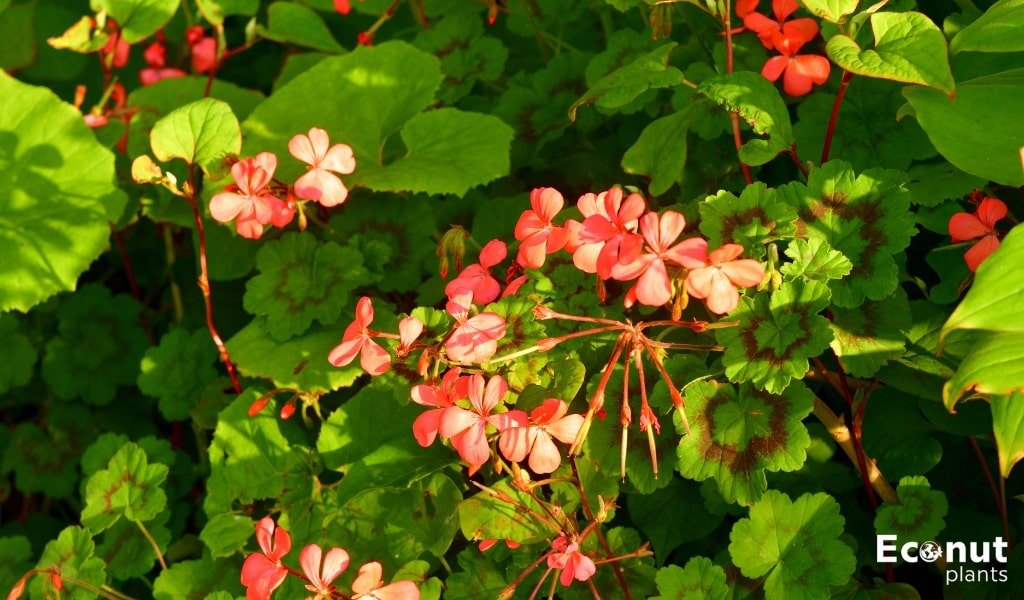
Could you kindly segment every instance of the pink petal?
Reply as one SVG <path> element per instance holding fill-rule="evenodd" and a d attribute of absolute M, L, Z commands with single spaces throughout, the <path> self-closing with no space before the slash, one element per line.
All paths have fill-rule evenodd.
<path fill-rule="evenodd" d="M 527 245 L 525 243 L 520 245 L 519 251 L 517 257 L 517 261 L 523 266 L 527 268 L 538 268 L 542 267 L 546 259 L 547 254 L 544 244 Z"/>
<path fill-rule="evenodd" d="M 356 163 L 352 149 L 348 145 L 342 144 L 336 144 L 327 151 L 320 164 L 320 168 L 342 174 L 348 174 L 353 173 L 356 167 Z"/>
<path fill-rule="evenodd" d="M 450 299 L 446 306 L 446 311 L 455 319 L 457 323 L 464 323 L 468 316 L 470 308 L 472 304 L 473 291 L 467 287 L 456 290 L 454 294 L 449 294 Z"/>
<path fill-rule="evenodd" d="M 246 208 L 252 206 L 252 200 L 248 197 L 232 192 L 222 192 L 214 195 L 210 202 L 210 212 L 212 217 L 216 220 L 223 223 L 229 222 L 234 219 Z"/>
<path fill-rule="evenodd" d="M 398 581 L 382 587 L 374 592 L 373 596 L 378 600 L 419 600 L 420 593 L 416 585 L 410 581 Z"/>
<path fill-rule="evenodd" d="M 811 78 L 803 73 L 797 68 L 795 59 L 791 59 L 789 66 L 786 70 L 783 77 L 783 88 L 786 93 L 792 96 L 801 96 L 810 92 L 813 87 L 813 83 Z"/>
<path fill-rule="evenodd" d="M 641 195 L 634 193 L 628 196 L 618 212 L 617 219 L 620 225 L 626 228 L 634 228 L 638 225 L 636 222 L 646 209 L 646 205 Z"/>
<path fill-rule="evenodd" d="M 544 223 L 550 224 L 559 211 L 564 207 L 564 198 L 555 188 L 535 188 L 531 193 L 530 202 L 534 211 Z"/>
<path fill-rule="evenodd" d="M 237 217 L 235 222 L 236 226 L 236 232 L 242 237 L 249 239 L 259 239 L 263 233 L 264 227 L 257 219 L 254 211 L 249 210 L 242 213 Z"/>
<path fill-rule="evenodd" d="M 657 307 L 668 303 L 671 298 L 671 286 L 666 268 L 662 260 L 656 258 L 639 279 L 636 286 L 636 296 L 638 301 L 644 305 Z"/>
<path fill-rule="evenodd" d="M 322 580 L 325 585 L 331 584 L 347 567 L 350 561 L 348 553 L 344 549 L 335 547 L 329 550 L 324 559 L 322 573 Z"/>
<path fill-rule="evenodd" d="M 795 69 L 800 75 L 808 78 L 815 84 L 820 85 L 826 82 L 830 73 L 830 63 L 828 59 L 822 56 L 816 55 L 801 55 L 793 57 L 793 65 Z"/>
<path fill-rule="evenodd" d="M 268 152 L 260 152 L 252 160 L 257 170 L 250 176 L 250 181 L 254 191 L 259 190 L 266 186 L 273 177 L 277 166 L 277 158 L 275 154 Z"/>
<path fill-rule="evenodd" d="M 446 410 L 443 408 L 437 408 L 426 411 L 418 416 L 414 421 L 413 426 L 414 437 L 422 447 L 427 447 L 431 445 L 439 432 L 440 422 L 442 415 Z"/>
<path fill-rule="evenodd" d="M 364 371 L 373 376 L 381 375 L 389 370 L 391 359 L 390 354 L 374 341 L 366 337 L 361 353 L 360 364 Z"/>
<path fill-rule="evenodd" d="M 772 82 L 778 81 L 778 79 L 788 67 L 790 62 L 790 57 L 783 55 L 770 58 L 765 64 L 762 70 L 762 76 Z"/>
<path fill-rule="evenodd" d="M 544 430 L 551 434 L 552 437 L 565 444 L 572 444 L 575 440 L 584 421 L 584 416 L 577 414 L 570 414 L 544 427 Z"/>
<path fill-rule="evenodd" d="M 439 418 L 439 423 L 438 432 L 442 438 L 451 438 L 463 432 L 480 423 L 481 417 L 476 413 L 457 406 L 452 406 L 445 409 Z"/>
<path fill-rule="evenodd" d="M 309 136 L 301 134 L 297 134 L 290 139 L 288 143 L 288 148 L 291 155 L 298 160 L 312 166 L 317 164 L 317 156 L 311 140 Z"/>
<path fill-rule="evenodd" d="M 340 367 L 345 366 L 351 363 L 359 353 L 366 338 L 361 337 L 341 342 L 339 345 L 332 349 L 328 356 L 328 360 L 330 364 L 336 367 Z"/>
<path fill-rule="evenodd" d="M 573 570 L 573 577 L 579 581 L 586 581 L 596 573 L 596 565 L 590 558 L 578 552 L 570 560 L 570 565 Z"/>
<path fill-rule="evenodd" d="M 361 329 L 365 329 L 372 323 L 374 316 L 374 312 L 371 298 L 364 296 L 358 301 L 355 314 L 356 314 L 356 320 L 359 324 Z"/>
<path fill-rule="evenodd" d="M 703 238 L 696 237 L 689 238 L 670 248 L 665 254 L 668 259 L 678 265 L 689 269 L 702 267 L 706 264 L 707 258 L 706 250 L 707 246 L 707 242 Z"/>
<path fill-rule="evenodd" d="M 740 244 L 725 244 L 708 253 L 706 262 L 712 265 L 720 265 L 731 261 L 739 257 L 743 253 L 744 249 Z"/>
<path fill-rule="evenodd" d="M 717 270 L 715 267 L 707 267 L 693 269 L 688 272 L 685 284 L 687 292 L 693 297 L 699 299 L 704 299 L 708 297 L 711 292 L 712 284 L 712 280 Z"/>
<path fill-rule="evenodd" d="M 982 262 L 998 248 L 1000 244 L 999 239 L 994 235 L 987 235 L 980 240 L 975 244 L 966 252 L 964 257 L 969 269 L 973 272 L 976 272 Z"/>
<path fill-rule="evenodd" d="M 797 0 L 772 0 L 772 4 L 773 12 L 777 19 L 781 22 L 785 20 L 797 10 L 799 6 Z"/>
<path fill-rule="evenodd" d="M 402 319 L 399 323 L 399 327 L 400 343 L 403 347 L 407 347 L 413 344 L 419 337 L 422 333 L 424 325 L 420 320 L 411 316 Z"/>
<path fill-rule="evenodd" d="M 364 594 L 375 590 L 382 582 L 382 567 L 380 563 L 376 562 L 372 562 L 364 564 L 360 567 L 356 578 L 352 584 L 352 590 L 354 594 Z"/>
<path fill-rule="evenodd" d="M 524 284 L 529 280 L 526 274 L 518 277 L 508 284 L 505 289 L 501 294 L 502 298 L 512 295 L 515 295 Z"/>
<path fill-rule="evenodd" d="M 556 470 L 561 463 L 561 456 L 559 451 L 547 433 L 540 429 L 537 434 L 530 454 L 528 463 L 531 470 L 538 474 L 548 474 Z"/>
<path fill-rule="evenodd" d="M 488 269 L 502 262 L 507 257 L 507 246 L 503 241 L 495 239 L 488 242 L 482 249 L 479 256 L 479 263 L 483 268 Z"/>
<path fill-rule="evenodd" d="M 656 261 L 660 260 L 656 256 L 649 254 L 644 254 L 639 256 L 634 260 L 628 263 L 622 263 L 620 254 L 620 262 L 613 266 L 611 273 L 611 277 L 620 281 L 628 281 L 639 277 Z"/>
<path fill-rule="evenodd" d="M 486 430 L 484 423 L 479 421 L 471 427 L 451 437 L 451 443 L 457 450 L 461 458 L 471 466 L 480 466 L 486 464 L 490 457 L 490 448 L 487 441 Z"/>
<path fill-rule="evenodd" d="M 738 303 L 739 295 L 737 289 L 719 269 L 715 269 L 711 279 L 710 292 L 706 299 L 706 305 L 711 312 L 717 314 L 724 314 L 735 309 Z"/>
<path fill-rule="evenodd" d="M 511 462 L 520 462 L 528 455 L 531 445 L 531 429 L 522 411 L 511 411 L 493 416 L 498 418 L 493 422 L 501 431 L 498 446 L 503 456 Z"/>
<path fill-rule="evenodd" d="M 494 375 L 488 381 L 480 404 L 471 396 L 470 400 L 477 408 L 481 415 L 486 416 L 499 404 L 506 394 L 508 390 L 508 386 L 504 378 L 499 375 Z"/>
<path fill-rule="evenodd" d="M 746 288 L 756 286 L 764 279 L 765 271 L 762 265 L 758 261 L 750 259 L 742 259 L 726 263 L 719 268 L 735 286 Z"/>
<path fill-rule="evenodd" d="M 320 577 L 320 571 L 322 554 L 322 550 L 318 544 L 310 544 L 301 549 L 299 561 L 302 569 L 307 578 L 315 588 L 322 589 L 323 583 Z"/>
<path fill-rule="evenodd" d="M 543 403 L 532 410 L 530 414 L 530 419 L 535 423 L 539 425 L 544 425 L 558 420 L 567 412 L 568 408 L 566 403 L 556 398 L 548 398 Z"/>
<path fill-rule="evenodd" d="M 573 263 L 577 268 L 586 273 L 597 273 L 598 269 L 598 259 L 605 245 L 604 243 L 586 243 L 578 246 L 573 253 Z"/>
<path fill-rule="evenodd" d="M 521 215 L 516 224 L 514 231 L 514 237 L 518 240 L 523 240 L 547 227 L 548 223 L 542 220 L 538 214 L 532 210 L 526 210 Z"/>
<path fill-rule="evenodd" d="M 295 193 L 301 198 L 317 201 L 325 207 L 332 207 L 344 203 L 348 195 L 348 190 L 339 177 L 323 169 L 312 169 L 298 179 L 295 183 Z"/>
<path fill-rule="evenodd" d="M 268 559 L 262 554 L 257 553 L 247 556 L 243 564 L 241 571 L 241 583 L 246 586 L 252 585 L 256 581 L 265 576 L 268 572 L 272 572 L 278 568 L 276 564 Z"/>

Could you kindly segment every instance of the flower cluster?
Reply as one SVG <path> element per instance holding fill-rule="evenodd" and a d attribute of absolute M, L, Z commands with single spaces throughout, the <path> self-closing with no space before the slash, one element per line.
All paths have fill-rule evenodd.
<path fill-rule="evenodd" d="M 246 600 L 268 600 L 291 574 L 305 580 L 305 589 L 312 593 L 306 600 L 325 600 L 338 597 L 334 582 L 349 566 L 349 555 L 344 549 L 335 547 L 325 553 L 318 544 L 309 544 L 301 550 L 299 560 L 301 573 L 284 565 L 281 559 L 291 551 L 291 538 L 286 530 L 278 526 L 271 517 L 265 517 L 256 525 L 256 538 L 261 552 L 249 555 L 242 565 L 241 582 L 247 589 Z M 369 562 L 360 567 L 357 575 L 351 586 L 351 600 L 419 600 L 420 592 L 412 581 L 399 581 L 384 585 L 382 566 L 377 562 Z"/>
<path fill-rule="evenodd" d="M 976 210 L 972 213 L 960 212 L 953 214 L 948 224 L 949 234 L 953 243 L 974 242 L 964 255 L 965 261 L 971 272 L 975 272 L 983 261 L 1000 246 L 999 232 L 995 228 L 996 224 L 1008 215 L 1007 205 L 997 198 L 985 197 L 978 203 Z"/>
<path fill-rule="evenodd" d="M 277 156 L 267 151 L 238 161 L 230 168 L 234 182 L 210 200 L 210 212 L 215 220 L 226 223 L 234 220 L 238 235 L 252 239 L 261 237 L 266 225 L 284 227 L 292 221 L 296 208 L 296 199 L 317 202 L 326 207 L 336 206 L 347 200 L 348 190 L 338 175 L 352 173 L 356 167 L 352 149 L 343 143 L 331 146 L 326 130 L 312 127 L 308 133 L 294 136 L 287 145 L 292 156 L 307 165 L 307 172 L 298 178 L 292 187 L 273 178 L 277 167 Z"/>
<path fill-rule="evenodd" d="M 758 0 L 736 0 L 735 14 L 742 18 L 746 28 L 756 33 L 765 49 L 778 51 L 780 55 L 769 58 L 762 70 L 762 75 L 773 83 L 783 76 L 783 89 L 788 95 L 799 96 L 807 94 L 815 84 L 820 85 L 825 83 L 830 73 L 830 63 L 824 56 L 809 54 L 798 54 L 802 47 L 817 36 L 819 29 L 817 22 L 810 18 L 788 19 L 799 8 L 797 0 L 772 0 L 773 19 L 756 11 Z"/>
<path fill-rule="evenodd" d="M 163 79 L 183 77 L 188 75 L 183 69 L 166 65 L 167 46 L 164 32 L 158 31 L 154 41 L 145 48 L 143 56 L 147 66 L 139 72 L 140 83 L 144 86 L 151 85 Z M 185 40 L 189 48 L 191 66 L 193 73 L 202 74 L 210 72 L 217 65 L 217 43 L 215 38 L 206 34 L 205 29 L 199 25 L 192 25 L 185 30 Z"/>

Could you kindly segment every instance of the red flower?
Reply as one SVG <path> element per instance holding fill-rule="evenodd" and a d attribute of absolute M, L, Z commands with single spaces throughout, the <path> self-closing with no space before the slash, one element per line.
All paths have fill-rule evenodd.
<path fill-rule="evenodd" d="M 662 215 L 652 212 L 645 214 L 640 220 L 640 229 L 647 244 L 647 253 L 632 252 L 632 257 L 627 254 L 620 255 L 619 262 L 612 268 L 612 275 L 616 280 L 627 281 L 640 277 L 627 299 L 632 296 L 641 303 L 650 306 L 660 306 L 668 303 L 672 296 L 671 282 L 667 270 L 668 263 L 687 268 L 698 268 L 705 265 L 707 242 L 701 238 L 689 238 L 679 243 L 675 243 L 685 227 L 685 217 L 678 212 L 667 211 Z"/>
<path fill-rule="evenodd" d="M 581 223 L 573 221 L 565 223 L 570 236 L 566 247 L 573 253 L 573 263 L 581 270 L 588 273 L 596 273 L 603 279 L 611 278 L 611 270 L 618 261 L 623 248 L 636 248 L 642 244 L 642 237 L 634 233 L 638 226 L 638 220 L 645 210 L 645 204 L 640 194 L 630 194 L 624 201 L 622 188 L 615 187 L 598 195 L 586 194 L 578 200 L 577 206 L 586 219 Z"/>
<path fill-rule="evenodd" d="M 793 96 L 799 96 L 810 92 L 814 84 L 821 85 L 827 81 L 830 71 L 830 64 L 827 58 L 819 55 L 794 55 L 807 40 L 801 41 L 797 38 L 787 37 L 784 32 L 774 31 L 772 35 L 776 46 L 783 54 L 769 59 L 762 69 L 762 75 L 770 81 L 774 82 L 784 74 L 783 81 L 783 88 L 786 93 Z"/>
<path fill-rule="evenodd" d="M 520 462 L 529 454 L 529 468 L 538 474 L 547 474 L 553 472 L 561 463 L 561 455 L 552 438 L 556 439 L 565 444 L 573 444 L 584 420 L 583 416 L 578 414 L 565 415 L 568 409 L 567 404 L 559 399 L 549 398 L 530 412 L 529 424 L 509 423 L 503 430 L 499 440 L 499 448 L 507 459 L 513 462 Z"/>
<path fill-rule="evenodd" d="M 452 405 L 440 415 L 439 432 L 442 437 L 449 438 L 462 459 L 468 463 L 471 475 L 489 460 L 490 454 L 490 447 L 487 440 L 487 424 L 500 428 L 505 422 L 503 415 L 509 414 L 492 415 L 491 412 L 495 409 L 507 392 L 508 387 L 504 379 L 498 375 L 492 376 L 485 385 L 483 375 L 472 375 L 467 385 L 467 391 L 471 406 L 470 410 Z"/>
<path fill-rule="evenodd" d="M 562 249 L 567 241 L 567 233 L 563 227 L 555 226 L 552 221 L 565 204 L 561 194 L 553 188 L 536 188 L 531 193 L 530 199 L 532 210 L 523 211 L 515 227 L 515 238 L 521 242 L 517 258 L 518 262 L 526 268 L 540 268 L 544 263 L 547 255 Z"/>
<path fill-rule="evenodd" d="M 484 312 L 470 318 L 469 311 L 472 305 L 472 291 L 463 288 L 446 304 L 446 309 L 456 321 L 457 325 L 455 330 L 448 340 L 445 347 L 447 355 L 453 362 L 482 363 L 491 357 L 497 350 L 497 341 L 505 336 L 506 330 L 505 320 L 495 312 Z"/>
<path fill-rule="evenodd" d="M 561 570 L 560 581 L 563 586 L 569 586 L 573 580 L 586 581 L 596 573 L 596 565 L 590 558 L 580 552 L 578 541 L 571 542 L 564 536 L 559 536 L 551 543 L 552 553 L 547 556 L 548 568 Z"/>
<path fill-rule="evenodd" d="M 256 538 L 262 553 L 249 555 L 244 562 L 241 571 L 241 582 L 247 589 L 246 600 L 268 600 L 274 591 L 281 585 L 288 574 L 287 568 L 283 566 L 280 559 L 291 550 L 291 540 L 287 531 L 277 526 L 271 517 L 265 517 L 256 525 Z"/>
<path fill-rule="evenodd" d="M 481 250 L 478 263 L 468 266 L 454 279 L 445 286 L 445 295 L 451 300 L 461 289 L 471 290 L 473 294 L 473 302 L 477 304 L 487 304 L 497 299 L 501 291 L 500 283 L 491 274 L 490 269 L 503 261 L 507 254 L 507 248 L 504 242 L 497 240 L 491 240 Z"/>
<path fill-rule="evenodd" d="M 356 318 L 345 330 L 341 343 L 330 352 L 328 359 L 333 366 L 340 367 L 350 364 L 356 356 L 360 354 L 360 364 L 364 371 L 374 376 L 382 374 L 390 369 L 390 356 L 388 352 L 374 341 L 368 328 L 372 322 L 374 315 L 371 299 L 364 296 L 359 301 L 356 308 Z"/>
<path fill-rule="evenodd" d="M 253 157 L 240 160 L 232 166 L 231 173 L 236 184 L 213 196 L 210 202 L 210 212 L 214 219 L 225 223 L 235 219 L 237 232 L 244 237 L 252 239 L 259 238 L 263 232 L 263 225 L 270 224 L 277 226 L 286 225 L 292 218 L 293 210 L 284 202 L 271 193 L 270 186 L 277 164 L 277 156 L 268 152 L 262 152 Z"/>
<path fill-rule="evenodd" d="M 334 7 L 337 12 L 343 15 L 347 15 L 351 11 L 351 7 L 350 0 L 334 0 Z"/>
<path fill-rule="evenodd" d="M 704 299 L 708 308 L 714 314 L 722 314 L 735 310 L 739 298 L 738 287 L 751 287 L 757 285 L 763 280 L 765 272 L 761 264 L 753 259 L 737 259 L 744 251 L 743 247 L 737 244 L 726 244 L 708 253 L 707 266 L 689 270 L 685 284 L 687 291 L 693 298 Z"/>
<path fill-rule="evenodd" d="M 819 30 L 817 22 L 810 18 L 802 18 L 787 22 L 787 18 L 799 8 L 797 0 L 773 0 L 772 7 L 776 20 L 770 18 L 753 10 L 757 6 L 757 1 L 737 2 L 736 14 L 742 17 L 747 28 L 757 33 L 759 39 L 765 48 L 770 49 L 774 48 L 785 54 L 792 54 L 779 45 L 780 40 L 784 45 L 795 44 L 802 45 L 815 37 Z M 782 37 L 775 37 L 776 32 Z"/>
<path fill-rule="evenodd" d="M 952 216 L 948 225 L 949 233 L 953 243 L 977 240 L 965 254 L 964 258 L 970 270 L 974 273 L 981 263 L 1000 246 L 999 235 L 995 228 L 996 223 L 1007 215 L 1007 208 L 1004 202 L 995 198 L 986 197 L 979 204 L 974 213 L 959 212 Z"/>
<path fill-rule="evenodd" d="M 461 376 L 461 370 L 457 367 L 447 371 L 438 385 L 421 384 L 413 387 L 411 391 L 412 400 L 418 404 L 434 408 L 419 415 L 413 423 L 413 433 L 418 443 L 424 447 L 429 447 L 437 436 L 441 418 L 446 409 L 452 406 L 457 401 L 468 397 L 468 385 L 470 380 L 469 376 Z"/>

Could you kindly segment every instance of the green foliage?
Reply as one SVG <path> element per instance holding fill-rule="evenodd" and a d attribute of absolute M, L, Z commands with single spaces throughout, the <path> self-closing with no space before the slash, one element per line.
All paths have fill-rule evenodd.
<path fill-rule="evenodd" d="M 162 464 L 149 464 L 145 451 L 136 445 L 130 443 L 124 445 L 109 462 L 107 469 L 99 471 L 90 477 L 86 490 L 86 505 L 82 512 L 82 523 L 94 532 L 100 532 L 108 528 L 123 516 L 125 519 L 139 523 L 151 520 L 165 510 L 167 501 L 166 494 L 160 485 L 167 477 L 168 467 Z"/>
<path fill-rule="evenodd" d="M 897 490 L 900 503 L 896 505 L 887 504 L 879 508 L 875 518 L 875 528 L 878 534 L 895 534 L 900 544 L 912 541 L 922 543 L 936 539 L 946 525 L 944 519 L 948 510 L 948 504 L 944 492 L 932 490 L 927 479 L 923 477 L 905 477 L 900 480 Z"/>
<path fill-rule="evenodd" d="M 95 547 L 90 530 L 76 526 L 71 526 L 62 530 L 56 539 L 47 543 L 35 568 L 42 569 L 57 567 L 64 578 L 74 577 L 96 588 L 106 583 L 106 564 L 94 555 Z M 96 597 L 93 592 L 78 585 L 66 583 L 63 593 L 57 591 L 49 577 L 34 577 L 29 585 L 30 597 L 35 599 L 59 596 L 75 600 L 87 600 Z"/>
<path fill-rule="evenodd" d="M 1024 318 L 1019 311 L 1013 309 L 1013 302 L 1024 290 L 1024 278 L 1018 266 L 1024 257 L 1024 228 L 1015 227 L 1002 242 L 998 251 L 980 267 L 970 290 L 941 329 L 943 338 L 956 330 L 979 330 L 1004 333 L 1019 333 L 1024 331 Z"/>
<path fill-rule="evenodd" d="M 153 127 L 150 135 L 153 153 L 158 160 L 166 162 L 176 158 L 184 160 L 187 164 L 200 166 L 206 174 L 215 177 L 227 170 L 220 166 L 229 155 L 237 155 L 241 148 L 241 133 L 237 119 L 227 103 L 212 99 L 203 99 L 175 109 L 157 122 Z"/>
<path fill-rule="evenodd" d="M 195 406 L 207 385 L 216 378 L 217 374 L 213 367 L 218 354 L 206 330 L 195 330 L 191 334 L 180 328 L 171 330 L 162 337 L 158 346 L 149 348 L 143 356 L 137 382 L 140 391 L 158 399 L 160 412 L 168 420 L 183 420 Z"/>
<path fill-rule="evenodd" d="M 539 503 L 528 495 L 513 488 L 503 481 L 490 487 L 491 491 L 480 491 L 460 502 L 458 507 L 459 523 L 463 534 L 468 540 L 499 539 L 511 540 L 523 544 L 529 544 L 550 538 L 551 530 L 536 521 L 529 513 L 543 513 L 543 509 Z"/>
<path fill-rule="evenodd" d="M 951 51 L 955 53 L 968 51 L 979 52 L 1018 52 L 1024 50 L 1024 42 L 1018 34 L 1020 28 L 1024 23 L 1024 5 L 1017 0 L 999 0 L 974 21 L 959 31 L 953 38 L 950 44 Z"/>
<path fill-rule="evenodd" d="M 767 140 L 758 138 L 746 142 L 739 150 L 740 160 L 748 165 L 757 166 L 768 162 L 781 152 L 788 150 L 794 142 L 792 126 L 784 101 L 776 88 L 759 74 L 748 72 L 737 72 L 707 79 L 698 86 L 697 93 L 702 94 L 716 104 L 730 111 L 736 111 L 742 119 L 748 123 L 755 133 L 768 136 Z"/>
<path fill-rule="evenodd" d="M 148 38 L 167 23 L 178 9 L 181 0 L 90 0 L 90 6 L 95 12 L 103 11 L 110 17 L 117 21 L 125 41 L 132 44 Z"/>
<path fill-rule="evenodd" d="M 670 54 L 678 44 L 670 43 L 661 46 L 606 75 L 591 86 L 569 109 L 569 120 L 575 120 L 578 108 L 585 105 L 592 104 L 600 108 L 611 109 L 621 108 L 631 102 L 647 90 L 668 87 L 680 84 L 683 79 L 683 73 L 673 66 L 668 65 Z"/>
<path fill-rule="evenodd" d="M 26 85 L 5 74 L 0 74 L 0 95 L 9 99 L 0 118 L 0 204 L 4 217 L 0 224 L 0 290 L 0 311 L 26 311 L 58 292 L 75 289 L 77 279 L 106 248 L 110 221 L 119 218 L 127 202 L 126 194 L 114 184 L 114 158 L 112 153 L 98 144 L 76 109 L 61 102 L 50 90 Z M 48 208 L 58 198 L 61 207 L 58 212 Z"/>
<path fill-rule="evenodd" d="M 878 302 L 866 302 L 857 309 L 834 309 L 831 325 L 834 337 L 831 346 L 846 372 L 857 377 L 872 377 L 888 361 L 901 355 L 905 346 L 904 330 L 910 326 L 910 307 L 905 293 L 898 288 L 890 297 Z"/>
<path fill-rule="evenodd" d="M 713 600 L 723 600 L 728 597 L 729 588 L 726 584 L 726 574 L 720 566 L 713 564 L 711 560 L 700 556 L 689 559 L 684 568 L 673 565 L 659 569 L 656 578 L 659 594 L 652 600 L 681 600 L 688 599 Z"/>
<path fill-rule="evenodd" d="M 839 538 L 845 524 L 838 502 L 827 494 L 806 494 L 794 501 L 783 493 L 772 490 L 750 509 L 750 515 L 735 524 L 730 535 L 729 555 L 746 577 L 766 577 L 764 585 L 765 597 L 770 600 L 799 596 L 805 598 L 829 598 L 829 586 L 846 583 L 856 566 L 853 550 Z"/>
<path fill-rule="evenodd" d="M 1024 456 L 1024 395 L 1016 393 L 1010 396 L 992 396 L 991 403 L 994 435 L 998 452 L 1000 472 L 1004 478 L 1008 478 L 1013 468 Z"/>
<path fill-rule="evenodd" d="M 859 0 L 804 0 L 803 4 L 806 9 L 813 14 L 821 18 L 834 23 L 841 23 L 845 21 L 848 16 L 856 11 Z"/>
<path fill-rule="evenodd" d="M 740 244 L 748 250 L 749 255 L 758 258 L 765 256 L 764 244 L 793 236 L 795 230 L 796 212 L 792 207 L 778 200 L 776 191 L 759 183 L 745 188 L 738 197 L 724 190 L 714 196 L 710 196 L 699 205 L 701 218 L 700 231 L 707 239 L 710 246 L 715 247 L 728 243 Z"/>
<path fill-rule="evenodd" d="M 663 195 L 675 183 L 683 177 L 683 168 L 686 162 L 687 144 L 687 134 L 693 118 L 693 111 L 687 108 L 651 122 L 641 133 L 635 144 L 628 149 L 622 159 L 622 168 L 626 173 L 650 176 L 649 192 L 653 196 Z"/>
<path fill-rule="evenodd" d="M 253 15 L 259 7 L 259 0 L 197 0 L 196 3 L 199 10 L 206 20 L 215 25 L 223 23 L 225 17 L 236 14 L 241 15 Z"/>
<path fill-rule="evenodd" d="M 313 10 L 299 3 L 283 1 L 272 2 L 267 10 L 268 26 L 257 28 L 260 35 L 271 40 L 283 43 L 288 43 L 324 52 L 340 53 L 345 50 L 335 39 L 321 17 Z"/>
<path fill-rule="evenodd" d="M 19 331 L 19 319 L 12 314 L 0 315 L 0 346 L 6 348 L 11 358 L 0 365 L 0 393 L 5 393 L 11 389 L 25 385 L 31 380 L 38 355 L 28 337 Z"/>
<path fill-rule="evenodd" d="M 828 242 L 821 238 L 815 237 L 807 240 L 801 239 L 791 240 L 784 253 L 793 261 L 785 264 L 780 268 L 781 273 L 791 278 L 802 278 L 813 281 L 826 282 L 833 279 L 840 279 L 851 273 L 853 263 L 840 252 L 831 248 Z"/>

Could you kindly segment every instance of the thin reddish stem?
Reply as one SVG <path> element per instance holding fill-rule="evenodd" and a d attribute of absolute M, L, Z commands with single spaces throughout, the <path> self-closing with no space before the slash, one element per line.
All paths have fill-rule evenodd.
<path fill-rule="evenodd" d="M 723 16 L 723 22 L 726 45 L 726 69 L 729 74 L 733 73 L 734 69 L 734 64 L 731 19 L 731 0 L 726 0 L 725 9 Z M 732 126 L 735 146 L 738 154 L 743 143 L 739 122 L 738 112 L 732 111 L 730 115 Z M 738 158 L 738 162 L 746 183 L 749 185 L 753 183 L 753 179 L 749 167 Z"/>
<path fill-rule="evenodd" d="M 844 71 L 840 84 L 832 109 L 826 131 L 820 163 L 823 164 L 828 160 L 840 108 L 850 81 L 852 80 L 853 74 L 848 71 Z"/>
<path fill-rule="evenodd" d="M 1001 494 L 996 484 L 986 459 L 976 439 L 972 436 L 967 436 L 973 451 L 981 466 L 1002 521 L 1005 539 L 1009 541 L 1009 527 L 1007 511 Z"/>

